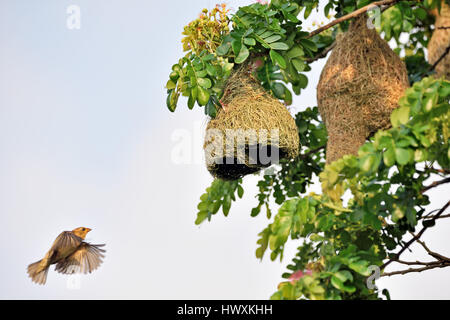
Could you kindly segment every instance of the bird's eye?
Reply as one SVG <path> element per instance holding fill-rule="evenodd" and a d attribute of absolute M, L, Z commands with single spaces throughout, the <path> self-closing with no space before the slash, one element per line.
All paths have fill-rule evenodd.
<path fill-rule="evenodd" d="M 85 231 L 85 228 L 82 228 L 82 231 Z"/>

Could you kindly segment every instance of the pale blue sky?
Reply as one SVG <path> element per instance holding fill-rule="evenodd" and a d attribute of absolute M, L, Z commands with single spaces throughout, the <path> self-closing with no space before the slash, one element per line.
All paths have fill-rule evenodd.
<path fill-rule="evenodd" d="M 249 211 L 256 203 L 256 177 L 247 177 L 245 198 L 233 205 L 229 218 L 218 215 L 200 227 L 194 225 L 198 199 L 212 180 L 202 163 L 178 165 L 172 161 L 171 153 L 175 144 L 171 135 L 181 129 L 192 134 L 192 155 L 201 155 L 202 140 L 194 138 L 194 131 L 200 132 L 207 122 L 201 109 L 190 111 L 181 103 L 176 113 L 169 113 L 165 106 L 165 85 L 171 65 L 181 56 L 181 32 L 184 25 L 196 17 L 203 7 L 213 7 L 215 1 L 61 0 L 1 0 L 0 7 L 0 223 L 0 298 L 25 299 L 129 298 L 146 299 L 173 298 L 199 299 L 234 298 L 268 298 L 274 291 L 297 244 L 288 246 L 283 263 L 271 262 L 266 258 L 261 264 L 254 256 L 258 234 L 268 223 L 265 217 L 249 218 Z M 74 290 L 68 287 L 67 277 L 55 273 L 52 266 L 45 287 L 34 285 L 26 275 L 27 264 L 42 258 L 59 232 L 79 226 L 92 227 L 88 240 L 97 243 L 106 243 L 107 254 L 104 264 L 92 274 L 80 278 L 80 289 Z M 428 297 L 449 298 L 448 285 L 436 291 L 443 283 L 450 284 L 448 270 L 437 270 L 424 275 L 407 276 L 398 280 L 383 280 L 382 284 L 390 287 L 393 298 Z M 315 89 L 324 60 L 314 63 L 309 86 L 294 102 L 296 111 L 315 104 Z M 443 222 L 430 239 L 430 247 L 448 252 L 448 222 Z M 81 30 L 66 29 L 66 9 L 71 3 L 81 7 Z M 251 1 L 226 1 L 234 8 Z M 444 193 L 435 192 L 435 200 L 443 202 Z"/>

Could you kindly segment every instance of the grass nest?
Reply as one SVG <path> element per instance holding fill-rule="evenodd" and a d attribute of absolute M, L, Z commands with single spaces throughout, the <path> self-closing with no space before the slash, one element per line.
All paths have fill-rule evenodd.
<path fill-rule="evenodd" d="M 367 28 L 367 16 L 364 14 L 352 21 L 347 32 L 339 35 L 337 39 L 337 43 L 323 69 L 317 89 L 318 107 L 327 129 L 329 138 L 328 139 L 326 155 L 328 164 L 347 154 L 352 154 L 356 155 L 359 148 L 369 136 L 380 129 L 387 129 L 390 125 L 390 115 L 393 109 L 398 106 L 398 100 L 409 86 L 406 67 L 397 55 L 391 50 L 386 41 L 382 40 L 375 29 Z"/>
<path fill-rule="evenodd" d="M 428 60 L 431 65 L 434 65 L 438 60 L 446 51 L 450 44 L 450 6 L 443 1 L 442 2 L 440 13 L 436 8 L 430 12 L 435 16 L 435 29 L 429 42 L 427 47 L 428 51 Z M 450 53 L 446 53 L 448 54 L 435 66 L 436 76 L 439 77 L 444 76 L 448 80 L 450 80 Z"/>
<path fill-rule="evenodd" d="M 223 108 L 219 109 L 216 117 L 210 120 L 207 126 L 204 146 L 207 169 L 214 177 L 226 180 L 233 180 L 238 179 L 248 174 L 255 173 L 277 162 L 283 158 L 293 158 L 298 155 L 299 145 L 299 138 L 296 124 L 286 107 L 263 88 L 258 80 L 254 78 L 247 64 L 243 64 L 233 71 L 224 88 L 224 95 L 221 101 Z"/>

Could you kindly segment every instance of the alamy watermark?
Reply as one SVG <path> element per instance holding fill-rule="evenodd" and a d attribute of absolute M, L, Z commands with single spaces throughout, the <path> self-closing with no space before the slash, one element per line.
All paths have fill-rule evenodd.
<path fill-rule="evenodd" d="M 278 129 L 229 129 L 221 130 L 212 128 L 203 132 L 201 123 L 198 121 L 193 124 L 194 130 L 180 129 L 174 130 L 170 138 L 174 143 L 171 149 L 171 162 L 178 165 L 197 164 L 206 164 L 208 166 L 215 164 L 239 164 L 254 165 L 262 167 L 268 167 L 279 162 L 280 158 L 280 152 L 279 148 L 280 134 Z M 271 170 L 266 173 L 268 174 L 275 171 Z M 203 153 L 197 151 L 203 149 Z"/>
<path fill-rule="evenodd" d="M 381 10 L 379 6 L 373 5 L 367 11 L 368 18 L 367 21 L 366 26 L 367 24 L 368 29 L 380 28 L 381 24 Z"/>
<path fill-rule="evenodd" d="M 71 5 L 67 7 L 66 12 L 68 15 L 66 21 L 66 25 L 69 30 L 77 30 L 81 29 L 81 10 L 79 6 L 77 5 Z"/>
<path fill-rule="evenodd" d="M 378 289 L 376 285 L 375 286 L 375 281 L 379 279 L 381 276 L 381 272 L 379 267 L 375 265 L 371 265 L 368 267 L 368 271 L 372 273 L 366 280 L 366 284 L 368 289 L 372 290 L 376 290 Z"/>

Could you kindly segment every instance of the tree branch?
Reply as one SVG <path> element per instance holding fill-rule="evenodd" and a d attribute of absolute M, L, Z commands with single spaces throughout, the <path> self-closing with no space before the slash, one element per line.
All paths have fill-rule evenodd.
<path fill-rule="evenodd" d="M 307 58 L 304 60 L 308 63 L 311 63 L 322 58 L 326 57 L 326 56 L 336 45 L 336 41 L 334 42 L 320 53 L 312 58 Z"/>
<path fill-rule="evenodd" d="M 446 169 L 441 169 L 433 168 L 434 167 L 430 168 L 431 170 L 432 171 L 433 171 L 446 174 L 450 174 L 450 170 Z"/>
<path fill-rule="evenodd" d="M 428 227 L 428 225 L 422 228 L 419 233 L 406 243 L 404 247 L 395 255 L 395 257 L 390 259 L 381 266 L 380 269 L 383 270 L 391 263 L 394 261 L 398 260 L 398 259 L 403 252 L 413 243 L 421 237 Z M 439 218 L 443 213 L 450 205 L 450 201 L 448 201 L 431 220 L 435 220 Z"/>
<path fill-rule="evenodd" d="M 411 268 L 404 270 L 391 272 L 382 274 L 381 277 L 397 275 L 401 274 L 402 275 L 413 272 L 420 272 L 436 268 L 442 268 L 450 266 L 450 262 L 443 262 L 445 263 L 433 264 L 424 267 L 418 268 Z"/>
<path fill-rule="evenodd" d="M 421 193 L 423 193 L 429 190 L 442 184 L 449 183 L 450 183 L 450 177 L 449 177 L 439 181 L 436 181 L 432 183 L 428 186 L 421 190 Z M 450 49 L 450 46 L 449 47 Z"/>
<path fill-rule="evenodd" d="M 436 67 L 441 61 L 450 51 L 450 45 L 449 45 L 444 52 L 439 58 L 440 59 L 436 60 L 434 64 L 430 67 L 428 71 L 431 71 L 435 69 Z"/>
<path fill-rule="evenodd" d="M 328 24 L 324 26 L 320 27 L 313 31 L 309 33 L 308 38 L 312 37 L 330 28 L 335 25 L 347 20 L 354 18 L 362 14 L 375 7 L 384 6 L 386 6 L 382 9 L 386 9 L 394 5 L 398 2 L 400 2 L 400 0 L 384 0 L 380 1 L 377 1 L 365 6 L 337 19 L 334 20 Z"/>
<path fill-rule="evenodd" d="M 325 148 L 325 146 L 320 146 L 322 147 L 319 147 L 315 149 L 313 149 L 304 154 L 300 154 L 299 157 L 299 158 L 304 159 L 313 154 Z"/>
<path fill-rule="evenodd" d="M 400 260 L 399 260 L 394 261 L 401 264 L 410 265 L 423 265 L 427 266 L 435 264 L 439 264 L 442 263 L 438 261 L 424 262 L 418 261 L 412 262 Z"/>
<path fill-rule="evenodd" d="M 418 239 L 417 238 L 417 242 L 426 250 L 428 254 L 436 259 L 441 262 L 450 262 L 450 258 L 444 256 L 440 254 L 430 250 L 423 241 L 422 241 Z"/>
<path fill-rule="evenodd" d="M 450 218 L 450 214 L 444 214 L 446 215 L 442 215 L 436 218 L 437 219 Z M 426 218 L 427 220 L 430 219 L 434 218 L 436 216 L 427 216 Z"/>

